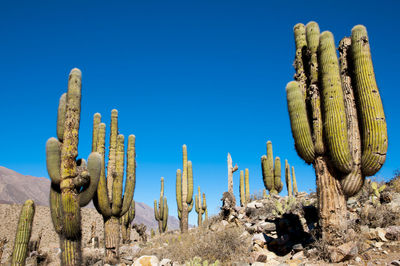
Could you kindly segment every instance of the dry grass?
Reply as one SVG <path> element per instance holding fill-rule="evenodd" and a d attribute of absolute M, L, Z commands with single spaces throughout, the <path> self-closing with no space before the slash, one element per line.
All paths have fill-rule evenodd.
<path fill-rule="evenodd" d="M 394 173 L 394 177 L 388 182 L 388 186 L 395 192 L 400 193 L 400 170 L 396 170 Z"/>
<path fill-rule="evenodd" d="M 251 244 L 249 240 L 241 236 L 243 229 L 237 227 L 225 228 L 224 230 L 217 232 L 210 231 L 207 227 L 191 229 L 187 234 L 165 234 L 154 239 L 143 248 L 139 255 L 155 255 L 160 259 L 167 258 L 180 263 L 191 260 L 195 257 L 199 257 L 204 261 L 213 262 L 217 260 L 224 263 L 233 261 L 238 262 L 242 261 L 250 256 L 249 248 Z"/>

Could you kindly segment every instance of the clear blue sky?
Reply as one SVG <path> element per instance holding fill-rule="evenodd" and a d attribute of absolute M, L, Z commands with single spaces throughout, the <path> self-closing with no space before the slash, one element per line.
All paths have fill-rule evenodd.
<path fill-rule="evenodd" d="M 285 85 L 293 76 L 294 43 L 292 28 L 298 22 L 318 21 L 321 30 L 332 30 L 337 42 L 343 37 L 348 35 L 355 24 L 365 24 L 369 34 L 375 71 L 387 118 L 389 134 L 389 149 L 386 163 L 377 176 L 388 179 L 399 166 L 399 100 L 398 83 L 400 55 L 399 15 L 400 1 L 347 1 L 345 6 L 337 1 L 297 1 L 187 1 L 149 1 L 3 1 L 0 13 L 0 62 L 1 98 L 0 164 L 24 174 L 47 177 L 45 162 L 45 141 L 56 134 L 56 114 L 59 96 L 66 91 L 68 74 L 71 68 L 78 67 L 83 73 L 81 126 L 79 149 L 80 157 L 86 158 L 90 151 L 93 113 L 100 112 L 108 127 L 111 109 L 118 108 L 120 132 L 126 135 L 136 134 L 137 180 L 135 200 L 151 205 L 154 199 L 158 198 L 161 176 L 165 177 L 166 193 L 171 214 L 176 216 L 175 187 L 175 171 L 182 166 L 181 145 L 187 143 L 189 158 L 193 161 L 195 190 L 199 184 L 207 196 L 210 214 L 217 213 L 222 193 L 227 189 L 226 155 L 229 151 L 240 169 L 250 168 L 250 192 L 261 191 L 263 187 L 259 158 L 266 152 L 265 144 L 267 140 L 273 141 L 274 155 L 288 160 L 296 169 L 299 189 L 304 191 L 315 190 L 315 176 L 312 167 L 305 164 L 295 153 L 286 104 Z M 239 172 L 234 175 L 235 194 L 238 192 Z M 193 209 L 190 222 L 196 224 L 195 214 Z"/>

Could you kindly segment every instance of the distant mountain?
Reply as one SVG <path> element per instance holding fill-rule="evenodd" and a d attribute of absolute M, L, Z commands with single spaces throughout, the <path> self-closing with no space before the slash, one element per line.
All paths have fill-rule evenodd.
<path fill-rule="evenodd" d="M 49 198 L 50 180 L 43 177 L 36 177 L 28 175 L 23 175 L 4 167 L 0 166 L 0 203 L 13 204 L 23 204 L 28 199 L 32 199 L 38 205 L 49 206 Z M 158 229 L 158 223 L 154 218 L 154 209 L 144 203 L 139 202 L 135 202 L 136 211 L 135 209 L 136 217 L 135 215 L 134 223 L 143 223 L 149 228 Z M 173 230 L 179 228 L 179 220 L 173 216 L 169 216 L 168 223 L 168 229 Z M 88 208 L 93 208 L 93 204 L 89 203 Z"/>

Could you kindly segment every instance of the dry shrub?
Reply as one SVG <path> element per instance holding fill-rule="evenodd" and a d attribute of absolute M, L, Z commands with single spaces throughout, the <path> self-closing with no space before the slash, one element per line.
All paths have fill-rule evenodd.
<path fill-rule="evenodd" d="M 233 261 L 237 262 L 248 258 L 250 255 L 249 247 L 251 246 L 250 240 L 241 236 L 243 229 L 236 227 L 230 227 L 218 232 L 213 232 L 205 228 L 198 228 L 190 230 L 187 234 L 166 234 L 161 236 L 154 240 L 141 250 L 139 256 L 146 255 L 155 255 L 160 259 L 167 258 L 180 263 L 183 263 L 190 260 L 195 257 L 199 257 L 203 260 L 207 260 L 209 262 L 213 262 L 217 260 L 221 262 L 229 262 Z"/>
<path fill-rule="evenodd" d="M 382 205 L 375 206 L 367 205 L 362 208 L 360 215 L 360 225 L 366 225 L 371 228 L 376 228 L 378 227 L 385 228 L 392 225 L 400 225 L 400 213 L 395 211 L 386 204 L 380 204 Z"/>
<path fill-rule="evenodd" d="M 394 177 L 388 182 L 388 186 L 395 192 L 400 193 L 400 170 L 396 170 L 394 173 Z"/>

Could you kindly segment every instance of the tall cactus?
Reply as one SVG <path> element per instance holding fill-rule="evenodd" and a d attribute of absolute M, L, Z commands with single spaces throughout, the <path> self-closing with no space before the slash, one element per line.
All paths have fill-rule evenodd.
<path fill-rule="evenodd" d="M 101 154 L 102 162 L 102 166 L 100 179 L 94 199 L 94 204 L 98 212 L 103 216 L 104 226 L 104 239 L 106 260 L 110 262 L 118 261 L 119 257 L 120 229 L 120 219 L 129 209 L 133 200 L 136 176 L 135 170 L 136 166 L 135 157 L 135 136 L 131 134 L 128 138 L 128 145 L 126 153 L 126 174 L 125 189 L 123 194 L 124 164 L 124 135 L 118 133 L 118 111 L 114 109 L 111 113 L 110 144 L 108 157 L 107 174 L 105 166 L 105 124 L 101 122 L 101 114 L 95 113 L 93 121 L 93 128 L 92 151 L 96 151 Z"/>
<path fill-rule="evenodd" d="M 193 206 L 193 177 L 192 162 L 187 160 L 187 146 L 183 145 L 182 149 L 183 153 L 183 166 L 182 173 L 179 168 L 176 173 L 176 197 L 178 209 L 178 216 L 180 220 L 180 224 L 181 232 L 184 233 L 188 231 L 188 213 L 192 210 Z"/>
<path fill-rule="evenodd" d="M 154 212 L 155 218 L 158 222 L 159 228 L 159 232 L 160 234 L 166 231 L 167 230 L 168 212 L 167 198 L 165 197 L 164 196 L 164 179 L 165 178 L 161 177 L 161 181 L 160 198 L 159 202 L 157 205 L 157 200 L 154 200 Z"/>
<path fill-rule="evenodd" d="M 133 219 L 134 221 L 135 215 L 135 202 L 136 201 L 132 200 L 131 205 L 128 211 L 120 218 L 121 230 L 122 239 L 122 243 L 127 244 L 130 242 L 130 236 L 132 224 Z"/>
<path fill-rule="evenodd" d="M 340 40 L 339 47 L 340 58 L 338 62 L 333 34 L 327 31 L 320 34 L 318 23 L 310 22 L 305 26 L 299 22 L 294 28 L 296 47 L 296 53 L 295 66 L 296 70 L 295 81 L 289 82 L 286 87 L 288 108 L 295 145 L 298 155 L 308 163 L 312 163 L 315 169 L 317 180 L 317 191 L 319 202 L 320 219 L 324 238 L 328 239 L 333 236 L 332 231 L 340 230 L 346 227 L 343 217 L 346 213 L 345 197 L 353 196 L 361 189 L 366 176 L 374 175 L 381 167 L 385 161 L 388 143 L 386 122 L 381 99 L 375 80 L 366 28 L 362 25 L 354 26 L 351 37 Z"/>
<path fill-rule="evenodd" d="M 240 192 L 240 200 L 241 206 L 245 206 L 250 200 L 249 185 L 249 171 L 247 167 L 244 174 L 243 171 L 240 171 L 240 184 L 239 188 Z"/>
<path fill-rule="evenodd" d="M 297 182 L 295 174 L 294 166 L 292 166 L 292 176 L 293 192 L 294 196 L 297 196 L 298 192 L 297 186 Z"/>
<path fill-rule="evenodd" d="M 206 202 L 205 199 L 205 195 L 203 192 L 203 203 L 202 200 L 200 190 L 200 186 L 198 186 L 198 195 L 195 195 L 195 211 L 197 212 L 198 216 L 198 226 L 200 227 L 202 224 L 202 216 L 205 212 L 207 208 Z"/>
<path fill-rule="evenodd" d="M 287 160 L 285 160 L 285 177 L 286 185 L 289 197 L 293 196 L 292 181 L 292 179 L 290 170 L 290 166 Z"/>
<path fill-rule="evenodd" d="M 233 173 L 238 170 L 238 167 L 236 163 L 234 167 L 233 164 L 232 158 L 230 154 L 231 153 L 228 153 L 227 158 L 228 176 L 228 191 L 234 198 L 233 187 Z"/>
<path fill-rule="evenodd" d="M 61 96 L 58 109 L 57 122 L 57 138 L 50 138 L 46 144 L 46 156 L 47 170 L 51 179 L 50 196 L 50 207 L 52 220 L 55 230 L 60 237 L 61 257 L 61 261 L 62 265 L 81 265 L 81 224 L 80 207 L 86 206 L 90 201 L 94 195 L 97 187 L 100 175 L 102 162 L 100 154 L 93 152 L 90 154 L 87 164 L 85 160 L 76 160 L 78 153 L 78 138 L 80 119 L 81 93 L 81 71 L 75 68 L 69 73 L 68 89 L 67 93 Z"/>
<path fill-rule="evenodd" d="M 277 194 L 281 192 L 283 188 L 283 184 L 281 180 L 281 164 L 279 156 L 275 158 L 275 163 L 274 163 L 272 146 L 272 142 L 268 140 L 267 145 L 267 155 L 262 155 L 261 160 L 262 171 L 264 186 L 268 190 L 270 194 Z"/>
<path fill-rule="evenodd" d="M 22 207 L 17 228 L 13 251 L 11 264 L 12 266 L 25 265 L 25 261 L 27 256 L 28 249 L 28 245 L 31 237 L 32 228 L 32 224 L 35 212 L 35 203 L 31 200 L 27 200 Z"/>

